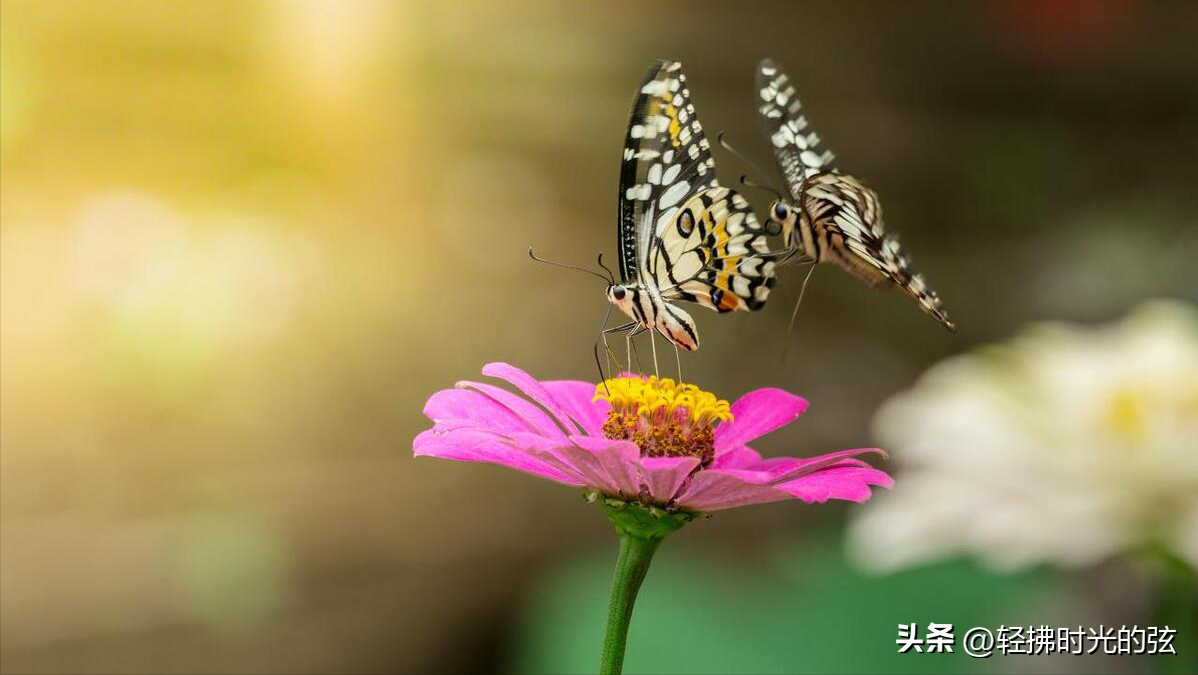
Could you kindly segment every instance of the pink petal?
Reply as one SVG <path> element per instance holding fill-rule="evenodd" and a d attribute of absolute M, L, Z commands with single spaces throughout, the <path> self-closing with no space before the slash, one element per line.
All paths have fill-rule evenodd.
<path fill-rule="evenodd" d="M 730 407 L 734 420 L 729 423 L 721 423 L 714 432 L 714 443 L 717 454 L 742 446 L 796 419 L 806 408 L 808 404 L 806 400 L 780 389 L 766 388 L 750 392 L 739 399 Z"/>
<path fill-rule="evenodd" d="M 751 468 L 763 461 L 761 454 L 745 445 L 739 447 L 725 450 L 716 456 L 710 468 L 714 469 L 731 468 Z"/>
<path fill-rule="evenodd" d="M 584 484 L 607 495 L 624 497 L 630 499 L 639 495 L 640 479 L 637 467 L 639 460 L 639 450 L 634 443 L 577 435 L 570 437 L 571 444 L 564 444 L 551 449 L 538 451 L 537 455 L 552 454 L 571 467 L 583 478 Z"/>
<path fill-rule="evenodd" d="M 683 483 L 699 465 L 699 459 L 694 457 L 650 457 L 640 459 L 643 479 L 649 490 L 651 496 L 656 503 L 667 504 L 676 496 Z"/>
<path fill-rule="evenodd" d="M 428 456 L 461 461 L 482 462 L 501 465 L 571 486 L 581 486 L 585 483 L 580 475 L 550 465 L 532 454 L 528 448 L 515 445 L 511 440 L 486 431 L 461 428 L 448 432 L 436 428 L 422 432 L 413 441 L 414 456 Z"/>
<path fill-rule="evenodd" d="M 870 486 L 880 486 L 888 489 L 893 486 L 893 479 L 885 473 L 871 467 L 863 467 L 855 463 L 847 466 L 836 466 L 811 473 L 794 480 L 778 485 L 778 489 L 783 490 L 808 503 L 818 502 L 823 503 L 830 499 L 835 499 L 859 502 L 867 501 L 871 495 Z"/>
<path fill-rule="evenodd" d="M 695 474 L 677 501 L 679 506 L 685 509 L 703 512 L 710 512 L 748 505 L 778 501 L 792 498 L 788 492 L 748 480 L 737 471 L 723 470 L 705 470 Z"/>
<path fill-rule="evenodd" d="M 596 386 L 588 382 L 563 380 L 561 381 L 546 381 L 541 384 L 565 410 L 570 417 L 589 435 L 602 436 L 602 427 L 610 411 L 610 404 L 605 400 L 595 400 Z"/>
<path fill-rule="evenodd" d="M 566 410 L 562 407 L 554 396 L 537 380 L 523 370 L 502 362 L 496 362 L 485 365 L 482 370 L 483 374 L 504 380 L 516 387 L 525 395 L 549 412 L 568 433 L 581 430 L 576 428 Z"/>
<path fill-rule="evenodd" d="M 566 475 L 577 476 L 580 483 L 585 485 L 589 482 L 570 459 L 562 454 L 561 449 L 573 446 L 568 438 L 557 440 L 540 438 L 535 441 L 531 439 L 526 441 L 530 449 L 529 453 L 551 467 Z"/>
<path fill-rule="evenodd" d="M 619 488 L 620 494 L 631 497 L 639 494 L 641 485 L 640 452 L 635 444 L 627 441 L 613 441 L 609 439 L 583 436 L 572 436 L 571 440 L 578 447 L 593 453 L 598 458 L 603 469 Z"/>
<path fill-rule="evenodd" d="M 809 458 L 781 458 L 761 459 L 755 462 L 746 461 L 740 464 L 726 463 L 723 468 L 750 470 L 762 474 L 766 483 L 774 485 L 792 480 L 806 474 L 812 473 L 833 465 L 837 465 L 855 456 L 868 453 L 876 453 L 886 457 L 886 452 L 876 448 L 864 448 L 839 451 Z M 859 462 L 858 465 L 869 466 Z M 742 454 L 743 459 L 749 459 Z"/>
<path fill-rule="evenodd" d="M 526 431 L 532 431 L 548 437 L 565 438 L 565 433 L 549 414 L 533 403 L 505 389 L 490 384 L 470 381 L 461 381 L 455 384 L 456 388 L 476 391 L 508 409 L 518 416 L 527 426 Z"/>
<path fill-rule="evenodd" d="M 452 389 L 438 391 L 431 396 L 424 407 L 424 414 L 435 423 L 451 420 L 467 420 L 480 427 L 500 432 L 525 432 L 537 429 L 535 425 L 501 403 L 479 392 Z"/>

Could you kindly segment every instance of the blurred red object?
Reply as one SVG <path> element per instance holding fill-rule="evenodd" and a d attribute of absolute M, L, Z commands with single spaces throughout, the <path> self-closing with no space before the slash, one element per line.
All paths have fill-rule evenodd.
<path fill-rule="evenodd" d="M 1137 0 L 1001 0 L 994 4 L 1002 24 L 1016 39 L 1038 59 L 1056 61 L 1069 61 L 1099 52 L 1111 43 L 1113 38 L 1129 26 L 1136 10 Z"/>

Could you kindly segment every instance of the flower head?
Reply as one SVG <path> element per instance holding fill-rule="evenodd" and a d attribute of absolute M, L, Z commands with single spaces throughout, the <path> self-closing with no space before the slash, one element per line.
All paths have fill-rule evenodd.
<path fill-rule="evenodd" d="M 675 457 L 690 456 L 699 458 L 701 467 L 709 465 L 714 458 L 714 428 L 717 423 L 732 420 L 729 404 L 692 384 L 676 383 L 669 378 L 624 376 L 607 380 L 597 386 L 595 399 L 605 399 L 611 407 L 603 427 L 603 435 L 609 439 L 633 441 L 645 457 Z"/>
<path fill-rule="evenodd" d="M 1093 564 L 1141 546 L 1161 546 L 1198 567 L 1198 322 L 1198 312 L 1183 303 L 1163 302 L 1146 304 L 1115 325 L 1091 328 L 1049 323 L 1030 327 L 1011 341 L 947 360 L 933 367 L 913 388 L 885 404 L 876 418 L 877 434 L 900 453 L 903 488 L 860 516 L 849 533 L 862 562 L 883 569 L 895 569 L 958 553 L 975 553 L 993 567 L 1011 569 L 1047 562 L 1069 567 Z"/>
<path fill-rule="evenodd" d="M 520 395 L 489 383 L 467 381 L 432 395 L 424 410 L 434 425 L 414 440 L 414 455 L 494 463 L 603 495 L 608 500 L 631 502 L 669 512 L 711 512 L 740 506 L 796 498 L 809 503 L 837 499 L 862 502 L 870 497 L 870 486 L 891 487 L 890 477 L 854 456 L 881 450 L 873 448 L 846 450 L 811 458 L 764 458 L 746 444 L 796 419 L 807 406 L 806 400 L 778 389 L 759 389 L 731 404 L 693 385 L 655 377 L 621 376 L 596 385 L 579 381 L 539 381 L 509 364 L 491 363 L 482 372 L 505 381 L 520 391 Z"/>

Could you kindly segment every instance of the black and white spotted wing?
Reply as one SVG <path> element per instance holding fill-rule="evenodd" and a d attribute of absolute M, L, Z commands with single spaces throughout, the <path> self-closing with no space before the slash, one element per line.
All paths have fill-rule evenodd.
<path fill-rule="evenodd" d="M 801 112 L 801 104 L 796 91 L 788 76 L 777 63 L 766 58 L 759 64 L 755 80 L 759 110 L 772 150 L 791 196 L 795 198 L 800 194 L 804 181 L 819 173 L 835 170 L 833 153 L 821 147 L 820 138 L 810 127 L 806 118 Z"/>
<path fill-rule="evenodd" d="M 609 289 L 609 299 L 632 317 L 639 327 L 657 330 L 681 348 L 692 350 L 699 347 L 693 321 L 674 301 L 689 301 L 720 312 L 759 309 L 766 301 L 774 280 L 774 253 L 768 248 L 766 231 L 743 196 L 718 184 L 709 144 L 695 112 L 680 62 L 660 61 L 652 65 L 637 90 L 628 125 L 620 176 L 618 234 L 621 283 Z"/>
<path fill-rule="evenodd" d="M 780 65 L 768 58 L 759 63 L 755 80 L 758 109 L 777 164 L 784 178 L 789 198 L 776 201 L 770 208 L 770 219 L 779 225 L 785 241 L 796 259 L 836 264 L 871 286 L 883 289 L 895 284 L 917 302 L 922 309 L 950 330 L 955 330 L 938 296 L 912 267 L 894 235 L 886 231 L 877 194 L 852 176 L 842 173 L 836 165 L 834 155 L 824 148 L 804 115 L 793 84 Z"/>

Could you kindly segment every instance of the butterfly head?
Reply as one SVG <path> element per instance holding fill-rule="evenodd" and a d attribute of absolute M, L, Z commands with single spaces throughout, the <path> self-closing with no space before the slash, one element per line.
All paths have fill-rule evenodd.
<path fill-rule="evenodd" d="M 633 316 L 632 310 L 632 306 L 634 291 L 625 284 L 610 284 L 606 291 L 606 297 L 610 302 L 630 316 Z"/>
<path fill-rule="evenodd" d="M 769 211 L 769 220 L 771 225 L 768 230 L 773 234 L 781 234 L 786 244 L 791 247 L 796 243 L 794 239 L 798 217 L 798 210 L 783 199 L 777 199 L 772 204 Z"/>

